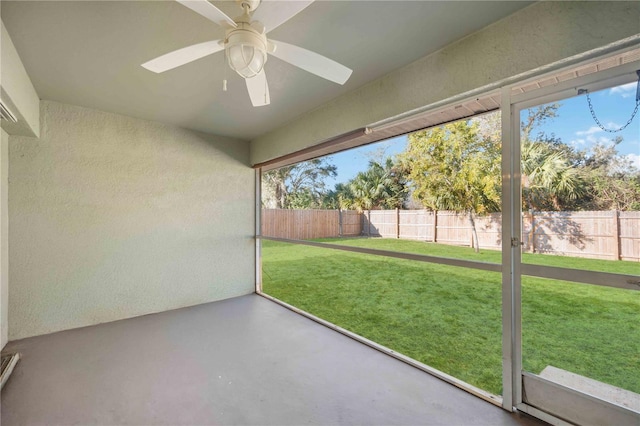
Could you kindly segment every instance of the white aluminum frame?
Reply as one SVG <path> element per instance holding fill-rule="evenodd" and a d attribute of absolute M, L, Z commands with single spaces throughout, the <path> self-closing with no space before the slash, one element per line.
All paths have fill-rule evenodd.
<path fill-rule="evenodd" d="M 511 289 L 507 288 L 509 283 L 503 273 L 503 291 L 512 291 L 511 308 L 503 306 L 503 326 L 509 316 L 512 316 L 512 333 L 511 364 L 512 382 L 508 380 L 506 372 L 503 372 L 504 400 L 507 406 L 506 395 L 510 383 L 515 408 L 533 415 L 553 424 L 566 424 L 563 420 L 536 407 L 527 404 L 523 399 L 523 376 L 531 377 L 535 376 L 522 370 L 522 308 L 521 276 L 525 275 L 640 291 L 640 277 L 630 275 L 562 268 L 528 264 L 522 264 L 521 259 L 520 240 L 521 236 L 520 149 L 521 144 L 519 125 L 521 111 L 528 108 L 576 96 L 581 88 L 591 92 L 632 82 L 639 80 L 636 71 L 640 69 L 640 60 L 600 72 L 577 78 L 533 91 L 511 96 L 511 87 L 506 87 L 502 93 L 503 155 L 503 271 L 506 273 L 507 263 L 511 262 Z M 568 397 L 561 404 L 567 408 L 568 418 L 572 417 L 571 412 L 572 404 L 568 399 L 582 393 L 554 384 L 555 389 L 564 389 Z M 503 356 L 507 365 L 509 352 L 503 344 Z M 605 403 L 598 405 L 602 408 L 609 408 L 612 404 Z M 512 232 L 509 236 L 505 230 L 509 228 Z M 508 301 L 504 293 L 502 301 Z M 512 241 L 516 242 L 514 247 Z"/>
<path fill-rule="evenodd" d="M 502 263 L 497 264 L 404 253 L 262 236 L 261 223 L 261 187 L 262 169 L 256 169 L 256 224 L 256 293 L 283 306 L 350 337 L 431 374 L 509 411 L 519 410 L 555 425 L 569 425 L 565 420 L 523 402 L 523 374 L 533 375 L 522 372 L 522 311 L 521 276 L 524 275 L 635 290 L 640 290 L 640 279 L 636 276 L 526 264 L 522 265 L 521 246 L 522 221 L 521 212 L 521 181 L 520 110 L 578 95 L 578 89 L 599 90 L 637 80 L 636 70 L 640 69 L 640 60 L 592 74 L 562 82 L 529 92 L 511 95 L 512 88 L 521 87 L 529 81 L 540 80 L 540 75 L 501 88 L 502 138 L 503 143 L 501 164 L 502 170 Z M 502 272 L 503 382 L 503 397 L 496 396 L 421 363 L 270 296 L 262 292 L 262 277 L 261 244 L 262 239 L 412 260 L 498 272 Z M 612 54 L 608 54 L 582 63 L 587 64 Z M 566 69 L 576 68 L 582 64 L 573 64 Z M 619 54 L 636 46 L 612 53 Z M 574 395 L 580 392 L 568 389 Z"/>
<path fill-rule="evenodd" d="M 614 425 L 635 425 L 640 424 L 640 414 L 624 406 L 610 402 L 557 383 L 553 381 L 528 372 L 523 372 L 522 377 L 527 401 L 521 405 L 521 409 L 538 406 L 552 415 L 556 415 L 577 424 Z"/>
<path fill-rule="evenodd" d="M 463 267 L 488 271 L 493 272 L 502 272 L 501 264 L 466 260 L 462 259 L 448 258 L 425 255 L 368 248 L 326 243 L 322 243 L 305 240 L 299 240 L 261 236 L 260 239 L 317 247 L 364 254 L 368 254 L 423 262 L 441 264 L 458 267 Z"/>
<path fill-rule="evenodd" d="M 519 246 L 521 225 L 519 215 L 519 208 L 517 213 L 513 207 L 520 204 L 520 176 L 513 159 L 520 156 L 519 144 L 513 143 L 514 137 L 519 131 L 519 125 L 514 130 L 513 109 L 509 100 L 511 89 L 507 87 L 502 89 L 501 98 L 502 144 L 502 157 L 501 161 L 502 173 L 502 314 L 503 408 L 511 412 L 518 401 L 516 375 L 521 370 L 515 361 L 519 358 L 517 352 L 519 345 L 515 338 L 520 327 L 518 321 L 520 316 L 515 301 L 520 297 L 516 295 L 520 288 L 519 261 L 520 253 Z M 517 247 L 513 248 L 514 242 Z"/>
<path fill-rule="evenodd" d="M 261 215 L 262 207 L 261 209 L 262 197 L 261 185 L 262 179 L 262 169 L 258 167 L 255 171 L 255 289 L 256 293 L 261 294 L 262 292 L 262 261 L 261 238 L 262 234 Z"/>

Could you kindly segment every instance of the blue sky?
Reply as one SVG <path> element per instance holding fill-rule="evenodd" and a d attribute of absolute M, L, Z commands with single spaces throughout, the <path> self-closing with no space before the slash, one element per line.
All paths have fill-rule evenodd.
<path fill-rule="evenodd" d="M 588 150 L 598 143 L 608 144 L 617 135 L 622 135 L 623 141 L 617 148 L 619 153 L 632 159 L 636 167 L 640 168 L 640 112 L 636 116 L 631 124 L 622 132 L 613 134 L 602 131 L 594 121 L 589 110 L 585 95 L 575 97 L 561 101 L 557 118 L 547 123 L 539 129 L 548 134 L 554 134 L 564 142 L 579 149 Z M 338 167 L 338 175 L 335 179 L 327 180 L 327 186 L 333 189 L 334 183 L 345 182 L 354 177 L 358 172 L 366 169 L 370 159 L 379 159 L 402 152 L 406 148 L 407 136 L 401 136 L 367 146 L 332 155 L 330 161 Z M 592 93 L 591 97 L 593 106 L 599 120 L 608 128 L 617 128 L 627 122 L 634 110 L 637 83 L 633 82 L 625 85 Z"/>
<path fill-rule="evenodd" d="M 636 116 L 629 126 L 623 131 L 618 133 L 607 133 L 599 128 L 591 116 L 585 95 L 561 101 L 561 107 L 558 111 L 559 117 L 544 127 L 545 132 L 554 133 L 566 143 L 576 148 L 587 150 L 598 142 L 606 144 L 618 135 L 623 136 L 623 142 L 616 147 L 621 155 L 627 155 L 633 160 L 636 167 L 640 168 L 640 113 Z M 622 86 L 604 90 L 591 94 L 592 103 L 598 119 L 607 129 L 617 129 L 627 122 L 634 110 L 637 83 L 633 82 Z"/>

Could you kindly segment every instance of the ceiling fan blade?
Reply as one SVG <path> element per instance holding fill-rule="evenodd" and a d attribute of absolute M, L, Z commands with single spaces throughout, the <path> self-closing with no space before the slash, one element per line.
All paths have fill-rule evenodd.
<path fill-rule="evenodd" d="M 264 25 L 268 32 L 276 28 L 290 19 L 310 5 L 315 0 L 291 0 L 287 1 L 277 0 L 262 0 L 260 5 L 253 14 L 252 19 L 259 21 Z"/>
<path fill-rule="evenodd" d="M 228 16 L 215 6 L 206 0 L 176 0 L 177 2 L 221 26 L 229 25 L 236 28 L 237 24 Z"/>
<path fill-rule="evenodd" d="M 247 78 L 245 79 L 250 98 L 253 106 L 255 107 L 269 105 L 270 101 L 269 91 L 265 71 L 263 70 L 258 74 L 251 78 Z"/>
<path fill-rule="evenodd" d="M 161 73 L 217 52 L 225 49 L 224 46 L 221 42 L 221 40 L 214 40 L 193 45 L 173 51 L 144 63 L 141 66 L 156 73 Z"/>
<path fill-rule="evenodd" d="M 274 56 L 313 74 L 342 85 L 347 81 L 352 73 L 352 70 L 334 61 L 319 54 L 294 45 L 274 40 L 269 40 L 276 45 L 275 51 L 270 53 Z"/>

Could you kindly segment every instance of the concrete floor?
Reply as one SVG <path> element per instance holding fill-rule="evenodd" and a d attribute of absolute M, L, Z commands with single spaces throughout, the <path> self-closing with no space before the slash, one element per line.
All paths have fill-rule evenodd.
<path fill-rule="evenodd" d="M 2 392 L 2 425 L 63 424 L 101 425 L 212 424 L 272 424 L 283 425 L 318 424 L 401 425 L 434 424 L 459 425 L 537 425 L 541 423 L 531 418 L 508 413 L 455 387 L 288 310 L 256 294 L 224 301 L 11 342 L 5 350 L 21 352 L 23 357 Z"/>

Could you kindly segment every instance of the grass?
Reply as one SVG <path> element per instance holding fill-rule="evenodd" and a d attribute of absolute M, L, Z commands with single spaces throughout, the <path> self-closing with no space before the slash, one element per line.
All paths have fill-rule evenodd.
<path fill-rule="evenodd" d="M 263 285 L 266 293 L 465 381 L 495 394 L 501 394 L 501 276 L 497 273 L 268 241 L 263 241 Z M 523 277 L 523 361 L 525 370 L 537 373 L 550 365 L 640 393 L 640 292 L 527 277 Z M 323 241 L 342 244 L 499 263 L 500 252 L 484 250 L 477 255 L 472 249 L 405 240 L 355 238 Z M 554 265 L 572 268 L 634 274 L 640 273 L 640 264 L 540 255 L 524 255 L 524 262 Z"/>

